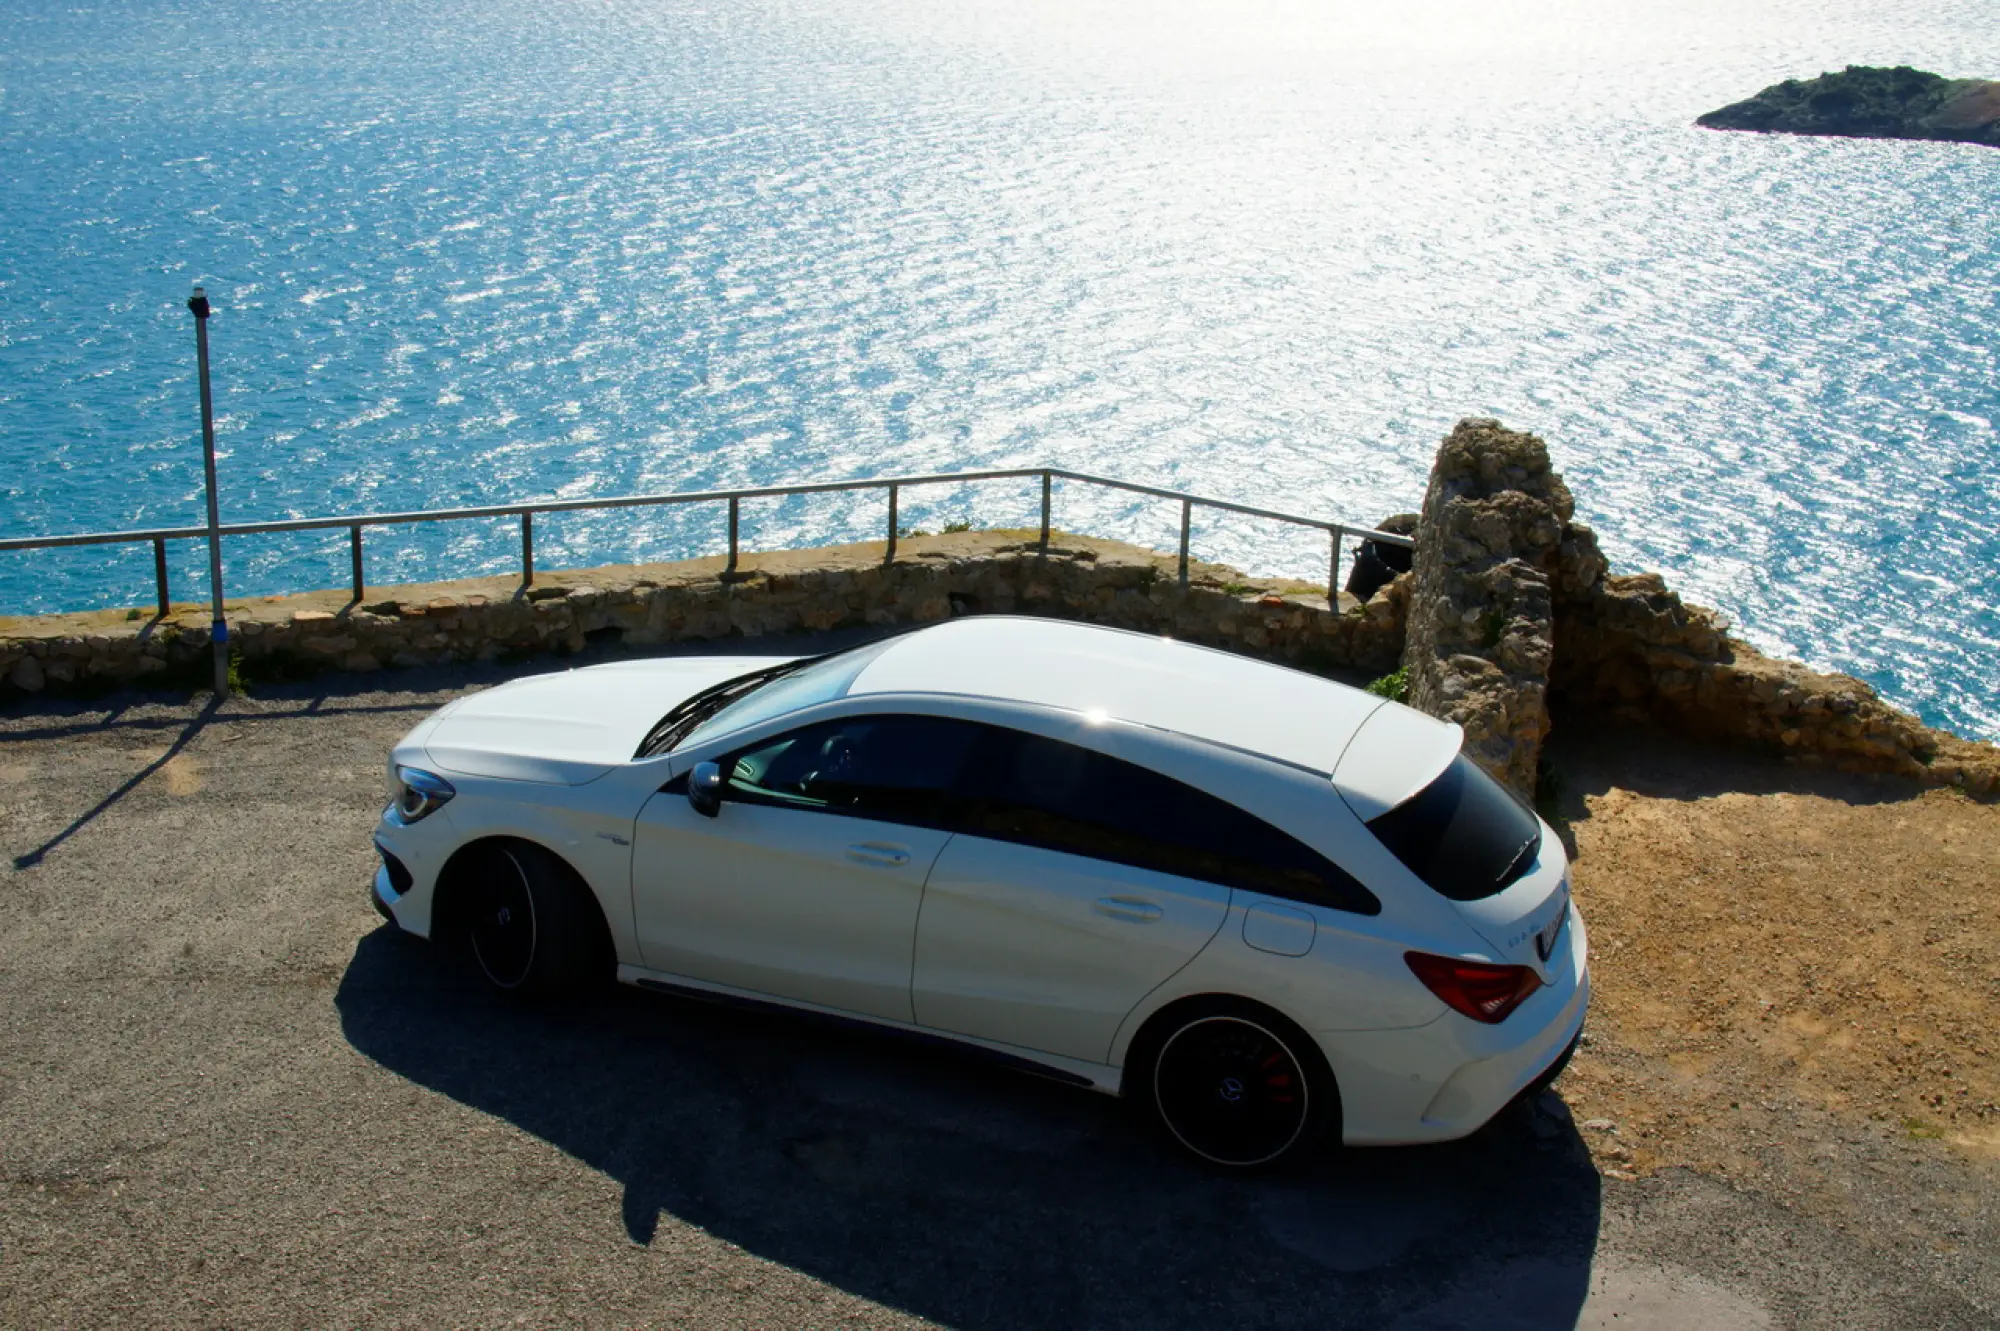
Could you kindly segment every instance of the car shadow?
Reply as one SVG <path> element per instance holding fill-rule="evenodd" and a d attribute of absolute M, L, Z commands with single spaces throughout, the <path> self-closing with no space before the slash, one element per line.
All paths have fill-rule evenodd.
<path fill-rule="evenodd" d="M 1600 1181 L 1566 1114 L 1516 1106 L 1471 1140 L 1441 1147 L 1333 1152 L 1293 1175 L 1240 1177 L 1203 1170 L 1139 1132 L 1119 1103 L 887 1036 L 621 989 L 559 1010 L 526 1008 L 494 998 L 455 957 L 386 926 L 361 939 L 334 998 L 347 1040 L 382 1067 L 542 1139 L 623 1185 L 622 1224 L 633 1243 L 651 1243 L 663 1214 L 851 1293 L 944 1324 L 987 1331 L 1055 1326 L 1485 1326 L 1493 1299 L 1505 1302 L 1511 1327 L 1572 1327 L 1587 1295 L 1601 1212 Z"/>

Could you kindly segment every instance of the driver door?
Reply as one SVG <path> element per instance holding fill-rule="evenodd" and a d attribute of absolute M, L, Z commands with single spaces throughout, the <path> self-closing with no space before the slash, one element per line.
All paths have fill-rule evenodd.
<path fill-rule="evenodd" d="M 951 834 L 943 825 L 944 801 L 974 737 L 974 726 L 942 718 L 900 715 L 842 718 L 783 733 L 720 759 L 725 778 L 720 812 L 712 819 L 695 812 L 683 793 L 657 792 L 639 814 L 634 845 L 634 909 L 638 940 L 648 968 L 762 994 L 905 1023 L 913 1020 L 910 985 L 916 924 L 926 876 Z"/>

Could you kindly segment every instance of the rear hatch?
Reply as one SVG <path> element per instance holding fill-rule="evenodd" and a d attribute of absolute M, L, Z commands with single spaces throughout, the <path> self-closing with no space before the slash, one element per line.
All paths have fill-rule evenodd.
<path fill-rule="evenodd" d="M 1496 960 L 1533 967 L 1545 980 L 1554 981 L 1551 968 L 1565 949 L 1570 907 L 1566 857 L 1558 840 L 1544 828 L 1540 851 L 1531 870 L 1493 895 L 1469 901 L 1454 901 L 1454 907 L 1496 951 Z"/>
<path fill-rule="evenodd" d="M 1460 730 L 1390 703 L 1371 716 L 1345 752 L 1334 776 L 1337 789 L 1375 836 L 1420 880 L 1447 900 L 1493 950 L 1493 960 L 1529 966 L 1549 980 L 1549 962 L 1562 951 L 1569 910 L 1567 862 L 1560 842 L 1537 815 L 1460 751 Z"/>

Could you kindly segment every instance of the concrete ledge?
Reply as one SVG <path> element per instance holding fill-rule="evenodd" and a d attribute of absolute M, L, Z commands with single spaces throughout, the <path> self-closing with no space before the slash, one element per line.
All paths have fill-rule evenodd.
<path fill-rule="evenodd" d="M 1022 613 L 1098 622 L 1223 647 L 1314 670 L 1377 673 L 1393 668 L 1402 651 L 1405 596 L 1386 587 L 1365 606 L 1344 595 L 1334 611 L 1318 586 L 1246 574 L 1221 564 L 1193 563 L 1187 590 L 1179 588 L 1175 557 L 1118 542 L 1056 534 L 1044 554 L 1033 531 L 983 531 L 903 539 L 891 563 L 882 542 L 743 555 L 733 572 L 721 556 L 679 562 L 547 572 L 530 588 L 509 576 L 371 589 L 359 600 L 331 591 L 230 601 L 226 606 L 239 671 L 248 679 L 300 677 L 326 668 L 352 671 L 575 652 L 593 641 L 639 645 L 929 622 L 969 613 Z M 114 611 L 0 620 L 0 698 L 101 692 L 126 685 L 206 687 L 210 667 L 208 606 L 186 605 L 160 620 Z"/>

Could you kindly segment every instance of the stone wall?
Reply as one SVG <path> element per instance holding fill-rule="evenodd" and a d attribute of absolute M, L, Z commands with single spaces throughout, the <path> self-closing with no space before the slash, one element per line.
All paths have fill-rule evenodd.
<path fill-rule="evenodd" d="M 1609 713 L 1715 739 L 1755 744 L 1811 762 L 1848 770 L 1889 773 L 1986 796 L 2000 794 L 2000 749 L 1936 731 L 1881 700 L 1863 681 L 1765 657 L 1727 633 L 1729 622 L 1713 610 L 1685 603 L 1654 573 L 1612 576 L 1591 529 L 1572 521 L 1572 499 L 1541 440 L 1483 419 L 1463 420 L 1440 445 L 1420 525 L 1405 656 L 1412 705 L 1465 726 L 1469 752 L 1524 796 L 1530 794 L 1551 709 L 1576 720 Z"/>
<path fill-rule="evenodd" d="M 1864 681 L 1766 657 L 1748 644 L 1728 636 L 1729 620 L 1715 611 L 1683 602 L 1656 573 L 1599 577 L 1591 587 L 1566 589 L 1556 603 L 1553 693 L 1560 706 L 1580 712 L 1608 712 L 1711 738 L 1748 742 L 1839 769 L 1900 775 L 1930 786 L 1954 786 L 1982 796 L 2000 795 L 2000 749 L 1937 731 L 1883 701 Z"/>
<path fill-rule="evenodd" d="M 1864 682 L 1765 657 L 1729 635 L 1726 619 L 1681 601 L 1656 574 L 1611 575 L 1591 530 L 1572 521 L 1572 498 L 1539 439 L 1486 420 L 1466 420 L 1444 440 L 1426 497 L 1414 567 L 1359 604 L 1346 595 L 1331 609 L 1322 589 L 1196 562 L 1183 592 L 1172 556 L 1119 543 L 1059 534 L 1044 554 L 1030 532 L 977 532 L 905 539 L 890 563 L 881 543 L 746 556 L 734 572 L 720 558 L 550 573 L 529 589 L 510 576 L 370 590 L 358 603 L 335 591 L 229 602 L 232 644 L 246 679 L 575 652 L 594 640 L 643 645 L 853 627 L 919 624 L 965 613 L 1025 613 L 1093 621 L 1218 646 L 1321 672 L 1371 676 L 1406 665 L 1412 705 L 1465 726 L 1470 751 L 1517 790 L 1529 794 L 1550 717 L 1611 712 L 1851 770 L 1891 773 L 1988 796 L 2000 794 L 2000 749 L 1935 731 L 1881 701 Z M 210 675 L 208 608 L 187 604 L 161 620 L 140 611 L 0 619 L 0 704 L 29 695 L 95 693 L 133 684 L 205 689 Z"/>
<path fill-rule="evenodd" d="M 1222 647 L 1319 671 L 1377 674 L 1393 668 L 1401 653 L 1407 598 L 1401 586 L 1384 587 L 1363 606 L 1344 596 L 1334 611 L 1319 588 L 1196 562 L 1183 592 L 1173 557 L 1112 541 L 1057 535 L 1044 554 L 1031 533 L 972 532 L 902 540 L 892 563 L 880 543 L 744 556 L 734 572 L 718 558 L 551 573 L 527 589 L 511 576 L 372 590 L 358 603 L 335 591 L 228 602 L 226 607 L 241 674 L 250 679 L 573 652 L 594 641 L 643 645 L 854 627 L 918 624 L 967 613 L 1024 613 L 1100 622 Z M 190 604 L 161 621 L 129 611 L 0 620 L 0 699 L 28 694 L 97 692 L 129 684 L 205 687 L 210 675 L 208 609 Z"/>

